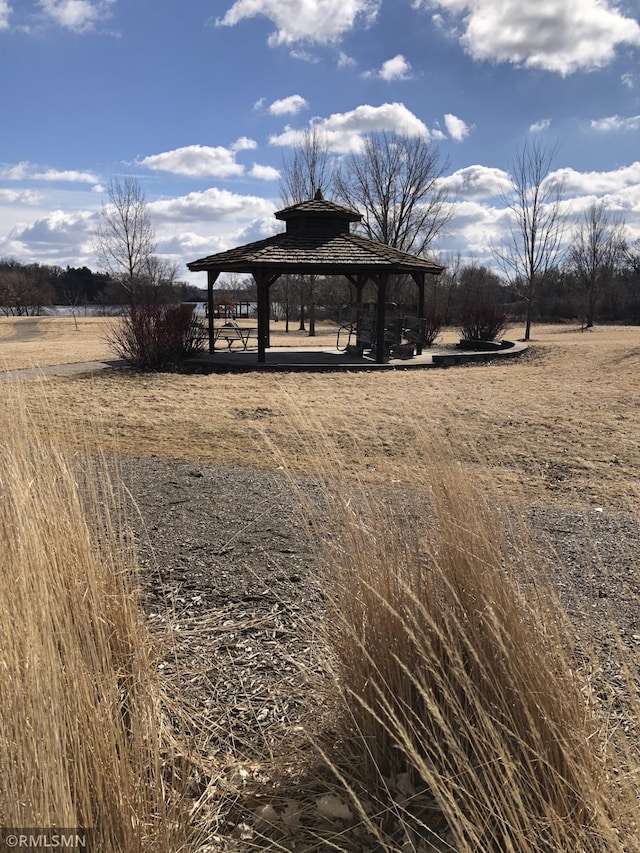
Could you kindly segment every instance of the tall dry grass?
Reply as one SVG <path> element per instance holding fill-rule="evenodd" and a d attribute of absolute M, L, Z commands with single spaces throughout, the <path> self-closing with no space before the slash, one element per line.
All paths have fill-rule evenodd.
<path fill-rule="evenodd" d="M 323 545 L 327 613 L 322 631 L 331 665 L 326 694 L 338 707 L 336 745 L 320 741 L 319 749 L 343 786 L 343 799 L 382 850 L 537 853 L 627 851 L 639 850 L 637 776 L 639 768 L 633 737 L 617 726 L 609 708 L 600 706 L 588 673 L 597 668 L 597 649 L 574 649 L 575 634 L 557 593 L 513 509 L 501 510 L 489 498 L 489 484 L 474 485 L 462 467 L 415 460 L 412 489 L 336 486 L 334 449 L 314 450 L 318 475 L 326 484 L 328 516 L 315 531 Z M 639 709 L 634 681 L 637 665 L 628 657 L 629 702 L 636 716 Z"/>
<path fill-rule="evenodd" d="M 96 851 L 175 851 L 183 848 L 185 827 L 177 794 L 170 790 L 171 738 L 162 714 L 157 651 L 149 635 L 139 602 L 134 555 L 121 518 L 122 499 L 98 457 L 61 451 L 56 435 L 54 411 L 47 427 L 36 428 L 26 415 L 20 389 L 5 396 L 0 416 L 0 560 L 0 694 L 3 700 L 0 727 L 0 825 L 18 827 L 81 827 L 94 831 Z"/>

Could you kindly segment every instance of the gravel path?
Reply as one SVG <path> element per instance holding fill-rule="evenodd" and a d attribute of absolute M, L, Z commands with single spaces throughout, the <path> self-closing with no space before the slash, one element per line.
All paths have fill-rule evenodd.
<path fill-rule="evenodd" d="M 170 621 L 176 643 L 174 656 L 165 665 L 178 677 L 184 697 L 199 715 L 211 708 L 220 731 L 220 752 L 234 747 L 236 753 L 250 755 L 259 745 L 255 743 L 256 716 L 264 732 L 270 726 L 269 743 L 284 736 L 297 707 L 305 704 L 307 687 L 300 670 L 305 661 L 313 668 L 312 640 L 306 627 L 321 607 L 322 597 L 316 579 L 305 521 L 286 477 L 250 469 L 201 466 L 182 462 L 146 458 L 125 460 L 123 475 L 136 507 L 139 555 L 147 613 L 161 626 Z"/>

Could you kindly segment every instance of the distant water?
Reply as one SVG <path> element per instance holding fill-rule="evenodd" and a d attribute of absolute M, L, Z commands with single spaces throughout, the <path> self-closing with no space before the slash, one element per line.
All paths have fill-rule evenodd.
<path fill-rule="evenodd" d="M 110 316 L 117 316 L 123 313 L 126 306 L 116 305 L 111 305 L 103 306 L 97 305 L 77 306 L 75 307 L 67 305 L 55 305 L 42 308 L 42 315 L 47 316 L 53 316 L 70 317 L 74 316 L 79 317 Z M 195 312 L 197 316 L 205 316 L 205 308 L 206 302 L 190 303 L 195 305 Z"/>

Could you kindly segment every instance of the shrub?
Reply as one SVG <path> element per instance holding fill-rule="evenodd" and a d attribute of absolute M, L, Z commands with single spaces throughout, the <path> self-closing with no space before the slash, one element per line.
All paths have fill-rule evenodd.
<path fill-rule="evenodd" d="M 464 338 L 472 340 L 487 341 L 493 341 L 504 331 L 507 325 L 507 316 L 502 306 L 494 302 L 479 299 L 462 306 L 462 319 L 460 330 Z"/>
<path fill-rule="evenodd" d="M 494 341 L 507 326 L 507 317 L 503 300 L 503 289 L 495 275 L 483 267 L 468 267 L 463 272 L 460 288 L 460 329 L 463 337 L 473 340 Z"/>
<path fill-rule="evenodd" d="M 430 314 L 425 320 L 423 339 L 424 346 L 431 347 L 441 332 L 442 324 L 441 318 L 434 314 Z"/>
<path fill-rule="evenodd" d="M 111 331 L 110 343 L 117 355 L 139 370 L 148 371 L 159 371 L 173 368 L 185 359 L 196 355 L 203 350 L 206 337 L 205 330 L 194 315 L 194 306 L 188 304 L 172 305 L 161 305 L 146 303 L 132 305 L 127 313 Z"/>

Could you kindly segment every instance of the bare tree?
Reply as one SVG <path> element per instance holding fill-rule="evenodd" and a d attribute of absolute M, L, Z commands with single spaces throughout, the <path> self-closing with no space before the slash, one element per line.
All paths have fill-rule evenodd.
<path fill-rule="evenodd" d="M 457 305 L 458 292 L 462 267 L 462 257 L 460 251 L 453 253 L 447 253 L 444 257 L 437 258 L 437 262 L 445 268 L 441 275 L 432 277 L 433 301 L 433 313 L 438 316 L 445 327 L 451 325 Z"/>
<path fill-rule="evenodd" d="M 107 201 L 103 202 L 95 235 L 94 244 L 99 261 L 106 271 L 126 287 L 133 301 L 137 285 L 145 274 L 155 250 L 155 236 L 151 223 L 144 193 L 138 181 L 131 177 L 125 177 L 122 182 L 115 178 L 111 179 L 107 187 Z"/>
<path fill-rule="evenodd" d="M 303 131 L 299 142 L 293 146 L 290 156 L 285 156 L 282 160 L 280 190 L 282 201 L 285 206 L 294 205 L 313 198 L 319 191 L 323 196 L 331 194 L 333 183 L 333 169 L 326 137 L 315 125 Z"/>
<path fill-rule="evenodd" d="M 493 250 L 496 261 L 512 286 L 524 300 L 526 304 L 524 341 L 530 339 L 533 308 L 537 288 L 544 280 L 549 270 L 557 264 L 563 253 L 562 242 L 567 223 L 561 208 L 563 185 L 550 172 L 556 152 L 556 148 L 548 148 L 536 142 L 524 145 L 518 152 L 513 166 L 512 187 L 502 195 L 508 212 L 509 221 L 507 233 L 502 244 Z"/>
<path fill-rule="evenodd" d="M 137 281 L 137 285 L 144 295 L 145 301 L 155 303 L 176 301 L 178 295 L 175 286 L 178 273 L 178 264 L 150 253 L 141 266 Z"/>
<path fill-rule="evenodd" d="M 591 328 L 594 323 L 596 306 L 598 298 L 612 278 L 616 270 L 624 259 L 627 250 L 624 218 L 608 210 L 604 202 L 592 205 L 586 210 L 578 225 L 572 240 L 569 252 L 569 266 L 574 276 L 577 285 L 584 298 L 584 318 L 587 328 Z"/>
<path fill-rule="evenodd" d="M 504 287 L 499 277 L 489 269 L 473 262 L 460 270 L 459 276 L 460 318 L 460 329 L 464 337 L 471 340 L 494 341 L 507 326 L 507 316 L 504 303 Z"/>
<path fill-rule="evenodd" d="M 299 143 L 294 146 L 290 155 L 282 159 L 280 191 L 282 200 L 286 207 L 312 199 L 319 193 L 321 197 L 330 193 L 333 181 L 332 166 L 326 136 L 322 134 L 316 126 L 304 130 Z M 315 336 L 315 276 L 296 276 L 298 284 L 300 301 L 300 331 L 305 331 L 305 300 L 309 304 L 309 337 Z M 304 299 L 307 291 L 308 299 Z"/>
<path fill-rule="evenodd" d="M 448 166 L 440 157 L 437 147 L 427 137 L 384 132 L 370 135 L 365 138 L 362 150 L 347 157 L 337 172 L 335 180 L 336 198 L 363 214 L 363 228 L 369 238 L 417 255 L 423 255 L 450 219 L 452 211 L 447 199 L 447 193 L 440 180 Z"/>

